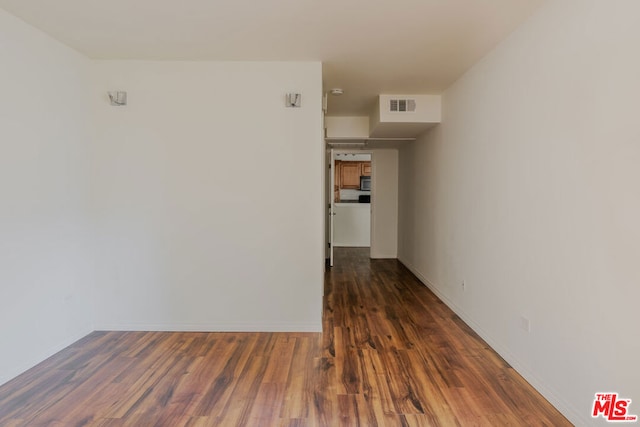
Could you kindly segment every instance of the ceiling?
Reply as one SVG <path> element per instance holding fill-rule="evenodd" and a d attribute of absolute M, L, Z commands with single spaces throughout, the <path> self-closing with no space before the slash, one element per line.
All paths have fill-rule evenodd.
<path fill-rule="evenodd" d="M 329 98 L 329 115 L 365 115 L 371 107 L 377 94 L 439 94 L 539 7 L 545 0 L 174 0 L 0 0 L 1 7 L 91 58 L 104 59 L 193 60 L 318 60 L 323 62 L 323 77 L 325 90 L 340 86 L 345 92 L 342 96 Z"/>

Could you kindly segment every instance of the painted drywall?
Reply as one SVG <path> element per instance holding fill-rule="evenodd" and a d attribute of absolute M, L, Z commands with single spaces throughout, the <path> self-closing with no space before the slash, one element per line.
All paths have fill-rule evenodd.
<path fill-rule="evenodd" d="M 372 180 L 372 207 L 371 258 L 396 258 L 398 241 L 398 149 L 377 149 L 372 151 L 373 155 L 372 162 L 373 175 Z"/>
<path fill-rule="evenodd" d="M 351 116 L 337 117 L 325 116 L 326 136 L 328 138 L 368 138 L 369 134 L 369 118 L 365 116 L 361 117 Z"/>
<path fill-rule="evenodd" d="M 371 227 L 371 212 L 369 204 L 355 203 L 337 203 L 334 207 L 335 216 L 334 219 L 334 247 L 370 247 Z"/>
<path fill-rule="evenodd" d="M 0 9 L 0 91 L 2 98 L 0 111 L 0 385 L 91 331 L 90 315 L 91 247 L 88 239 L 90 223 L 88 211 L 87 160 L 88 135 L 87 60 Z"/>
<path fill-rule="evenodd" d="M 391 123 L 395 122 L 400 123 L 404 122 L 413 123 L 429 123 L 433 124 L 440 123 L 442 116 L 441 111 L 442 107 L 441 105 L 442 101 L 440 95 L 395 94 L 397 95 L 380 95 L 377 101 L 378 107 L 376 110 L 379 114 L 379 117 L 375 117 L 376 120 L 371 120 L 372 123 L 377 123 L 377 127 L 382 123 Z M 406 100 L 406 99 L 415 101 L 415 111 L 391 111 L 390 106 L 392 100 Z M 370 133 L 373 133 L 375 128 L 371 126 Z"/>
<path fill-rule="evenodd" d="M 321 64 L 316 62 L 167 62 L 97 61 L 92 64 L 95 80 L 92 91 L 96 129 L 93 176 L 98 249 L 95 322 L 97 329 L 300 331 L 320 331 L 323 278 L 323 243 L 324 199 Z M 107 90 L 128 91 L 127 107 L 110 107 L 106 97 Z M 302 108 L 285 108 L 285 93 L 302 93 Z"/>
<path fill-rule="evenodd" d="M 374 138 L 415 138 L 437 124 L 441 122 L 441 95 L 401 95 L 380 95 L 373 108 L 369 122 L 369 137 Z M 415 101 L 415 111 L 391 111 L 391 100 L 411 99 Z"/>
<path fill-rule="evenodd" d="M 614 391 L 633 400 L 630 413 L 640 414 L 640 341 L 636 339 L 640 316 L 637 304 L 640 299 L 640 190 L 640 132 L 637 103 L 640 98 L 640 28 L 637 24 L 640 3 L 633 1 L 564 0 L 549 2 L 534 16 L 444 93 L 443 123 L 400 152 L 399 257 L 576 425 L 605 424 L 604 419 L 590 419 L 595 392 Z M 530 321 L 530 332 L 525 331 L 523 318 Z"/>

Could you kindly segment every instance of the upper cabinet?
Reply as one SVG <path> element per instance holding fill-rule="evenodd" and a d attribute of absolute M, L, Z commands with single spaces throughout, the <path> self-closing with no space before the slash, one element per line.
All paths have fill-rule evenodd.
<path fill-rule="evenodd" d="M 335 163 L 335 186 L 334 190 L 345 189 L 360 189 L 360 176 L 371 176 L 371 161 L 336 161 Z"/>
<path fill-rule="evenodd" d="M 360 162 L 341 162 L 340 168 L 341 182 L 341 188 L 348 189 L 359 189 L 360 185 L 360 181 L 361 171 L 362 170 Z"/>

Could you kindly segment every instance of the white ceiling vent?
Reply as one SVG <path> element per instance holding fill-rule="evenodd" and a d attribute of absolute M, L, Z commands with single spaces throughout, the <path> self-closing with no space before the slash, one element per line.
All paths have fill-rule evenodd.
<path fill-rule="evenodd" d="M 415 112 L 416 107 L 416 103 L 415 99 L 390 99 L 389 102 L 390 111 L 395 112 Z"/>

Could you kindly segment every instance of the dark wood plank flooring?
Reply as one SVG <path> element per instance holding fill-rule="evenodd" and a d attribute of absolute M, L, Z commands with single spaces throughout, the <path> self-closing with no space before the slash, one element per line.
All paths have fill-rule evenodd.
<path fill-rule="evenodd" d="M 562 426 L 571 424 L 483 341 L 396 260 L 369 260 L 367 249 L 340 248 L 336 250 L 336 266 L 326 273 L 325 290 L 324 333 L 179 333 L 157 332 L 94 332 L 0 388 L 0 426 L 372 426 Z"/>

